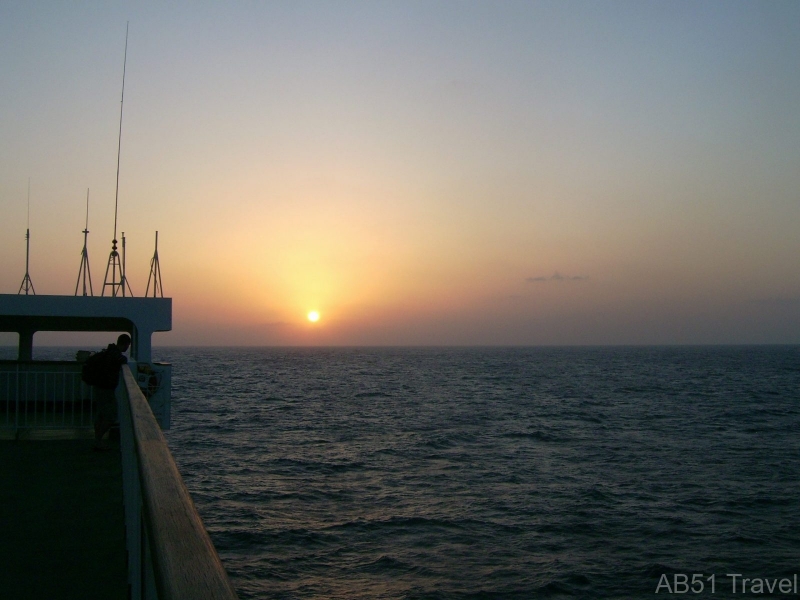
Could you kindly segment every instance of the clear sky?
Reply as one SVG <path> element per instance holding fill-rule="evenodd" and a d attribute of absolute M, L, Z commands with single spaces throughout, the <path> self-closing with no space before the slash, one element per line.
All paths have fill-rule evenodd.
<path fill-rule="evenodd" d="M 89 253 L 95 291 L 101 289 L 113 232 L 119 113 L 126 22 L 130 21 L 119 186 L 119 230 L 127 236 L 127 274 L 135 295 L 144 295 L 157 230 L 165 295 L 173 297 L 174 332 L 156 335 L 155 344 L 334 345 L 800 343 L 800 1 L 394 1 L 320 2 L 1 2 L 0 13 L 0 293 L 17 293 L 24 274 L 28 184 L 30 178 L 31 277 L 38 294 L 73 294 L 80 264 L 87 189 L 89 193 Z M 313 309 L 321 316 L 315 324 L 306 318 Z"/>

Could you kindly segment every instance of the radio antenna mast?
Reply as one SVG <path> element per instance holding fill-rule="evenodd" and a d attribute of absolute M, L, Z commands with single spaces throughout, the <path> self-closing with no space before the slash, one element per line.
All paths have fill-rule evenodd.
<path fill-rule="evenodd" d="M 93 291 L 89 263 L 87 244 L 88 233 L 89 195 L 89 190 L 87 187 L 86 208 L 86 225 L 83 231 L 84 237 L 84 247 L 83 245 L 81 264 L 79 270 L 78 279 L 76 285 L 75 296 L 78 296 L 78 290 L 82 282 L 82 296 L 93 296 Z M 88 295 L 87 292 L 87 277 L 88 279 Z"/>
<path fill-rule="evenodd" d="M 17 295 L 20 295 L 24 292 L 25 295 L 29 295 L 29 293 L 36 294 L 29 273 L 29 260 L 30 238 L 30 230 L 29 226 L 30 216 L 30 179 L 29 177 L 28 184 L 27 215 L 26 244 L 26 272 Z"/>
<path fill-rule="evenodd" d="M 155 250 L 152 260 L 151 258 L 150 274 L 148 281 L 147 288 L 145 296 L 148 297 L 151 281 L 153 282 L 153 298 L 157 297 L 159 294 L 163 299 L 163 291 L 158 253 L 158 231 L 156 231 L 155 242 Z"/>
<path fill-rule="evenodd" d="M 120 262 L 120 258 L 117 248 L 117 227 L 118 205 L 119 179 L 121 146 L 122 123 L 124 100 L 124 89 L 127 55 L 128 29 L 129 23 L 126 23 L 126 31 L 122 86 L 119 127 L 117 172 L 116 179 L 115 206 L 114 231 L 114 237 L 112 241 L 112 249 L 110 254 L 105 276 L 102 295 L 105 295 L 105 288 L 111 286 L 111 296 L 115 297 L 120 294 L 124 297 L 126 294 L 126 288 L 130 289 L 126 281 L 124 267 Z M 109 282 L 109 270 L 111 273 L 111 278 Z M 119 281 L 117 281 L 117 274 L 119 271 Z"/>

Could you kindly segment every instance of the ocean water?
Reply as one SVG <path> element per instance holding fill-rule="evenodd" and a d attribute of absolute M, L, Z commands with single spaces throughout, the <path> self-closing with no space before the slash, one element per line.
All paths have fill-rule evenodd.
<path fill-rule="evenodd" d="M 156 357 L 173 363 L 173 427 L 167 434 L 170 446 L 212 538 L 241 598 L 392 598 L 415 599 L 640 598 L 686 591 L 693 597 L 769 597 L 767 585 L 800 572 L 800 347 L 736 347 L 313 349 L 221 348 L 156 349 Z M 758 578 L 764 593 L 751 595 Z"/>

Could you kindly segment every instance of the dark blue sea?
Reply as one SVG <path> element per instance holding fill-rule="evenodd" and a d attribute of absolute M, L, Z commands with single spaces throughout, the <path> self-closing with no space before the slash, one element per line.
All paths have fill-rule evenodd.
<path fill-rule="evenodd" d="M 158 348 L 154 357 L 173 363 L 173 410 L 168 442 L 211 536 L 241 598 L 294 599 L 495 599 L 700 597 L 705 598 L 800 597 L 795 578 L 800 572 L 800 346 L 710 347 L 293 349 L 255 348 Z"/>
<path fill-rule="evenodd" d="M 800 573 L 800 347 L 741 347 L 472 348 L 322 349 L 223 348 L 157 349 L 156 356 L 173 364 L 173 426 L 167 438 L 190 491 L 241 598 L 443 599 L 636 598 L 675 595 L 697 597 L 779 597 L 777 581 Z"/>

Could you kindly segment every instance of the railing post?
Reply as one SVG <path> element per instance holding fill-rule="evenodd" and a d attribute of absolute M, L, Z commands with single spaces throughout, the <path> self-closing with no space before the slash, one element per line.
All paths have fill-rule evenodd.
<path fill-rule="evenodd" d="M 17 362 L 16 369 L 16 375 L 15 398 L 15 435 L 19 428 L 19 398 L 20 380 L 19 365 Z"/>

